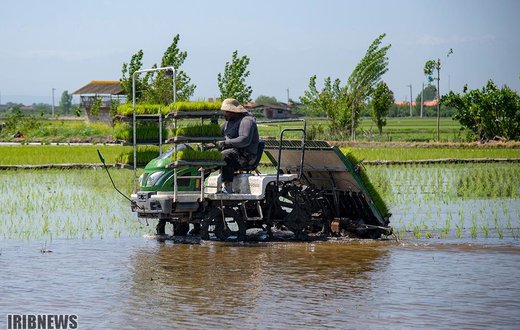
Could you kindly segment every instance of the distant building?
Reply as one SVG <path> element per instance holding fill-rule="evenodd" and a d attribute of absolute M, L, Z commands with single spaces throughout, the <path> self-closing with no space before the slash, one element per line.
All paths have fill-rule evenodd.
<path fill-rule="evenodd" d="M 125 101 L 126 97 L 122 89 L 119 81 L 94 80 L 72 93 L 74 95 L 80 95 L 80 107 L 86 111 L 89 120 L 96 121 L 102 121 L 108 123 L 112 122 L 110 111 L 111 106 L 115 100 L 121 103 Z M 92 109 L 96 104 L 98 101 L 99 109 Z"/>
<path fill-rule="evenodd" d="M 253 102 L 248 102 L 243 105 L 247 110 L 256 116 L 261 118 L 272 119 L 287 119 L 296 117 L 292 112 L 290 105 L 283 103 L 279 103 L 272 105 L 257 105 Z"/>
<path fill-rule="evenodd" d="M 424 101 L 423 104 L 424 106 L 429 107 L 437 106 L 438 102 L 437 98 L 433 100 L 429 101 Z M 410 102 L 408 101 L 395 101 L 394 104 L 398 106 L 410 106 Z M 416 102 L 412 102 L 412 106 L 415 107 L 417 103 Z"/>

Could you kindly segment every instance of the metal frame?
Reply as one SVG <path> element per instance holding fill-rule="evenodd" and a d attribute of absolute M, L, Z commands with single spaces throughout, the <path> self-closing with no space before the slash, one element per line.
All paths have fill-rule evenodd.
<path fill-rule="evenodd" d="M 137 167 L 136 157 L 137 152 L 136 129 L 136 116 L 135 85 L 135 79 L 138 74 L 147 72 L 168 71 L 172 71 L 173 87 L 173 102 L 176 102 L 176 76 L 177 70 L 172 66 L 167 66 L 169 67 L 164 67 L 148 69 L 144 69 L 135 71 L 132 75 L 132 95 L 133 115 L 132 119 L 133 123 L 132 125 L 133 131 L 133 165 L 134 175 L 133 190 L 135 194 L 137 187 L 137 175 L 136 177 Z M 162 140 L 162 127 L 161 115 L 159 115 L 159 134 L 160 140 Z M 162 153 L 162 141 L 160 142 L 160 150 Z"/>
<path fill-rule="evenodd" d="M 295 132 L 302 132 L 301 148 L 302 156 L 301 158 L 298 179 L 301 179 L 303 174 L 304 158 L 305 152 L 306 130 L 306 119 L 301 119 L 299 120 L 287 120 L 273 121 L 276 122 L 303 121 L 305 127 L 301 128 L 291 128 L 283 129 L 280 134 L 279 148 L 278 151 L 277 170 L 276 185 L 279 186 L 279 180 L 281 165 L 282 143 L 284 133 L 292 131 Z"/>

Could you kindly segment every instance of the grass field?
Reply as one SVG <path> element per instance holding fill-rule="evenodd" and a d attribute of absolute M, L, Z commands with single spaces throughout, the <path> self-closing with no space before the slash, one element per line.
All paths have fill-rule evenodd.
<path fill-rule="evenodd" d="M 357 131 L 357 140 L 364 140 L 387 141 L 436 141 L 437 135 L 437 122 L 436 118 L 388 118 L 387 125 L 383 129 L 383 133 L 380 137 L 376 125 L 368 118 L 363 118 Z M 465 130 L 460 130 L 461 125 L 456 121 L 449 118 L 440 118 L 440 141 L 453 141 L 458 142 L 467 140 L 466 137 L 469 132 Z"/>
<path fill-rule="evenodd" d="M 109 125 L 101 123 L 88 123 L 83 121 L 51 120 L 42 120 L 26 119 L 20 121 L 15 129 L 6 129 L 0 130 L 0 141 L 15 141 L 48 143 L 53 142 L 107 142 L 115 140 L 115 129 Z M 389 118 L 381 136 L 378 133 L 377 128 L 369 118 L 362 118 L 356 133 L 357 141 L 436 141 L 436 118 Z M 350 140 L 346 131 L 342 136 L 337 134 L 333 135 L 328 131 L 328 123 L 327 119 L 310 118 L 306 119 L 308 136 L 314 139 L 331 140 Z M 460 131 L 460 124 L 450 118 L 441 118 L 440 125 L 440 133 L 441 141 L 448 141 L 453 142 L 468 141 L 468 137 L 473 137 L 466 131 Z M 290 122 L 266 123 L 259 122 L 259 133 L 265 137 L 279 137 L 281 131 L 285 128 L 303 128 L 303 121 Z M 199 124 L 201 120 L 183 120 L 180 126 Z M 24 138 L 14 138 L 13 134 L 18 131 L 23 134 Z M 297 133 L 289 133 L 287 137 L 298 137 Z"/>
<path fill-rule="evenodd" d="M 518 144 L 509 145 L 505 144 L 493 146 L 473 144 L 448 144 L 461 141 L 465 132 L 461 132 L 458 123 L 450 118 L 441 118 L 441 140 L 449 143 L 440 145 L 423 143 L 420 141 L 433 141 L 436 137 L 436 118 L 389 118 L 381 137 L 370 119 L 362 118 L 357 135 L 357 144 L 347 143 L 347 137 L 337 141 L 344 153 L 352 152 L 358 159 L 369 160 L 416 160 L 450 158 L 520 158 L 520 149 Z M 128 146 L 50 146 L 48 142 L 104 142 L 113 140 L 114 128 L 106 124 L 77 121 L 55 120 L 41 120 L 27 125 L 24 138 L 16 140 L 22 142 L 40 142 L 41 146 L 24 145 L 20 146 L 0 146 L 0 165 L 90 163 L 99 163 L 96 148 L 102 151 L 107 162 L 111 164 L 130 157 L 120 157 L 124 154 L 129 155 L 133 149 Z M 269 137 L 278 139 L 282 130 L 288 128 L 304 128 L 304 120 L 290 122 L 258 123 L 260 135 L 265 138 Z M 305 121 L 308 139 L 319 139 L 333 141 L 335 137 L 328 133 L 328 123 L 325 119 L 310 118 Z M 5 129 L 0 132 L 0 141 L 13 141 L 12 136 Z M 295 139 L 301 138 L 301 132 L 290 132 L 283 137 Z M 200 124 L 200 120 L 186 120 L 181 124 L 186 125 Z M 407 145 L 407 143 L 417 143 L 414 145 Z M 265 156 L 263 161 L 268 162 Z"/>
<path fill-rule="evenodd" d="M 100 162 L 96 150 L 100 149 L 104 156 L 107 164 L 113 164 L 120 161 L 122 154 L 127 154 L 126 160 L 131 160 L 132 146 L 107 146 L 47 145 L 24 145 L 22 146 L 0 146 L 0 165 L 24 165 L 86 163 L 93 164 Z M 341 150 L 345 153 L 352 152 L 358 159 L 365 160 L 413 160 L 455 158 L 461 159 L 474 158 L 520 158 L 520 148 L 440 148 L 418 147 L 411 148 L 393 147 L 342 147 Z M 268 163 L 268 158 L 264 155 L 261 163 Z M 167 149 L 166 145 L 163 150 Z"/>

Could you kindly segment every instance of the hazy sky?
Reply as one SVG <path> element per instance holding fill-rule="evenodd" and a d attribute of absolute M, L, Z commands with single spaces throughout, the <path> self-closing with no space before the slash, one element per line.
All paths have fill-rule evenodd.
<path fill-rule="evenodd" d="M 225 0 L 120 1 L 100 0 L 80 1 L 0 0 L 0 102 L 51 103 L 52 88 L 56 88 L 56 104 L 63 90 L 72 92 L 92 80 L 119 80 L 123 62 L 129 62 L 132 55 L 140 49 L 144 50 L 144 67 L 148 68 L 159 61 L 175 34 L 181 34 L 180 49 L 188 51 L 188 57 L 182 68 L 197 86 L 193 99 L 219 96 L 216 77 L 235 50 L 251 58 L 249 83 L 253 89 L 253 99 L 260 95 L 274 96 L 285 102 L 288 88 L 291 98 L 298 99 L 307 88 L 309 77 L 315 73 L 321 86 L 324 77 L 340 78 L 344 83 L 373 40 L 382 33 L 387 33 L 384 44 L 393 44 L 389 52 L 389 70 L 383 78 L 394 92 L 397 100 L 409 99 L 409 83 L 413 86 L 414 97 L 419 93 L 421 84 L 426 81 L 422 70 L 427 59 L 441 58 L 441 94 L 450 89 L 459 92 L 466 83 L 472 88 L 480 88 L 491 78 L 499 85 L 506 85 L 520 92 L 520 0 L 460 0 L 414 1 L 398 0 L 328 1 L 294 0 L 231 1 Z M 451 47 L 455 54 L 445 58 Z"/>

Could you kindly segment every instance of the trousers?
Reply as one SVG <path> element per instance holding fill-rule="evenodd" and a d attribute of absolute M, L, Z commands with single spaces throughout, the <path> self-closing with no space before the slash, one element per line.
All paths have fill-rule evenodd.
<path fill-rule="evenodd" d="M 252 165 L 256 159 L 256 155 L 250 154 L 246 152 L 239 149 L 234 148 L 230 148 L 222 151 L 223 156 L 226 163 L 226 165 L 222 167 L 221 174 L 223 182 L 232 182 L 233 180 L 234 172 L 241 169 L 246 168 Z"/>

